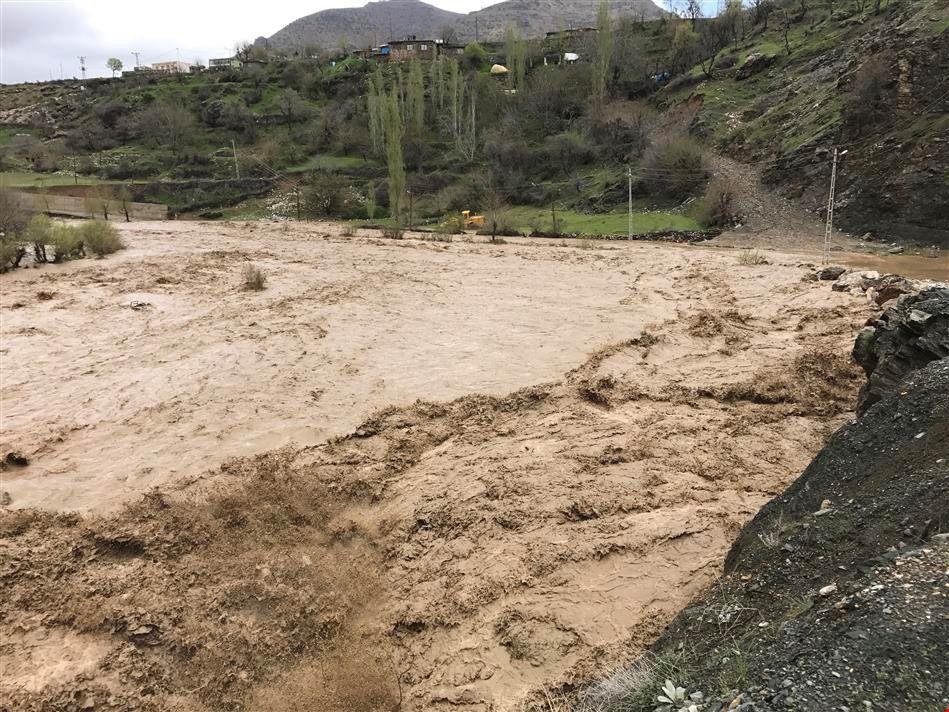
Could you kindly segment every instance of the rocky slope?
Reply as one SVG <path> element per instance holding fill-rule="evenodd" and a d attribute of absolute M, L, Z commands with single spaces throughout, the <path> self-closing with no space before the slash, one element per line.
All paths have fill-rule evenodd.
<path fill-rule="evenodd" d="M 742 162 L 758 164 L 767 182 L 823 217 L 830 177 L 831 151 L 835 145 L 848 153 L 841 155 L 835 219 L 838 226 L 857 235 L 867 234 L 921 244 L 949 246 L 949 220 L 943 207 L 949 202 L 949 185 L 941 178 L 949 169 L 949 85 L 949 7 L 940 0 L 892 0 L 876 15 L 870 3 L 801 4 L 787 7 L 788 36 L 780 9 L 772 13 L 767 24 L 757 23 L 741 42 L 722 51 L 709 78 L 697 66 L 688 79 L 672 83 L 661 95 L 665 107 L 683 106 L 696 111 L 695 127 L 714 145 Z"/>
<path fill-rule="evenodd" d="M 399 38 L 411 35 L 430 38 L 440 38 L 443 27 L 452 26 L 461 19 L 464 15 L 447 11 L 417 0 L 387 0 L 367 3 L 364 7 L 325 10 L 295 20 L 268 38 L 260 38 L 256 41 L 274 49 L 298 49 L 308 45 L 315 45 L 326 49 L 339 47 L 345 44 L 359 46 L 382 43 L 392 38 Z"/>
<path fill-rule="evenodd" d="M 949 700 L 949 665 L 942 649 L 949 634 L 949 610 L 945 574 L 949 557 L 949 445 L 949 358 L 930 361 L 904 378 L 875 383 L 875 402 L 857 421 L 841 429 L 792 486 L 765 507 L 741 533 L 726 559 L 726 576 L 699 601 L 682 612 L 655 646 L 655 657 L 640 664 L 638 678 L 624 670 L 587 693 L 586 699 L 597 710 L 653 710 L 664 677 L 683 688 L 682 697 L 703 712 L 724 710 L 943 710 Z M 891 309 L 880 322 L 890 327 L 886 334 L 903 334 L 902 352 L 917 351 L 917 330 L 910 325 L 925 306 L 932 311 L 945 290 L 932 289 Z M 882 364 L 895 352 L 892 338 L 881 338 L 860 348 Z M 949 346 L 943 334 L 939 349 Z M 944 301 L 940 318 L 948 316 Z"/>

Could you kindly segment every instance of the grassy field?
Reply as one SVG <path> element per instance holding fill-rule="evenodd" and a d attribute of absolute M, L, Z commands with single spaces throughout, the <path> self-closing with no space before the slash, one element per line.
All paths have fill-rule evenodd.
<path fill-rule="evenodd" d="M 628 214 L 624 212 L 600 214 L 587 214 L 570 211 L 557 211 L 560 232 L 593 235 L 626 234 L 628 227 Z M 700 229 L 699 224 L 691 217 L 676 213 L 658 211 L 654 212 L 633 212 L 633 233 L 641 233 L 668 230 L 693 230 Z M 527 207 L 517 207 L 510 210 L 511 219 L 516 227 L 527 235 L 537 227 L 545 231 L 552 230 L 552 216 L 549 210 Z"/>
<path fill-rule="evenodd" d="M 342 156 L 322 154 L 310 158 L 305 162 L 286 170 L 290 173 L 296 173 L 307 172 L 317 170 L 327 171 L 342 170 L 367 165 L 377 165 L 376 161 L 371 159 L 367 163 L 363 158 L 355 156 Z"/>
<path fill-rule="evenodd" d="M 68 185 L 91 185 L 103 183 L 100 179 L 88 176 L 81 176 L 75 177 L 71 175 L 46 173 L 36 173 L 28 171 L 10 171 L 8 172 L 0 172 L 0 186 L 11 188 L 40 187 L 48 187 Z"/>

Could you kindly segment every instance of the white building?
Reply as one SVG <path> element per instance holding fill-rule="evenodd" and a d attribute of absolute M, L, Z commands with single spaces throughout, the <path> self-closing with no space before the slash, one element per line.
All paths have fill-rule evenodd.
<path fill-rule="evenodd" d="M 158 62 L 151 65 L 153 70 L 166 73 L 190 73 L 190 66 L 187 62 L 179 61 L 168 61 L 166 62 Z"/>

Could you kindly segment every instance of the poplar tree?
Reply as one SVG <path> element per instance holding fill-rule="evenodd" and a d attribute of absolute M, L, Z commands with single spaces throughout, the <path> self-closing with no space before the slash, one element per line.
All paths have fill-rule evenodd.
<path fill-rule="evenodd" d="M 389 180 L 389 201 L 391 214 L 397 221 L 401 221 L 403 195 L 405 190 L 406 181 L 402 142 L 404 131 L 400 107 L 399 90 L 398 86 L 393 86 L 391 92 L 383 98 L 384 110 L 385 142 L 386 157 Z"/>
<path fill-rule="evenodd" d="M 593 70 L 593 92 L 596 103 L 600 106 L 604 104 L 607 97 L 612 64 L 613 46 L 613 38 L 608 0 L 601 0 L 598 12 L 598 23 L 597 54 Z"/>
<path fill-rule="evenodd" d="M 450 60 L 448 76 L 448 91 L 450 103 L 450 127 L 452 136 L 457 144 L 459 140 L 461 129 L 462 105 L 464 94 L 464 89 L 462 76 L 459 64 L 456 60 Z"/>
<path fill-rule="evenodd" d="M 425 113 L 424 92 L 424 81 L 421 66 L 418 60 L 413 60 L 410 67 L 406 95 L 405 119 L 406 129 L 420 134 L 424 128 Z"/>
<path fill-rule="evenodd" d="M 515 25 L 509 24 L 505 31 L 505 48 L 507 67 L 509 71 L 508 78 L 512 88 L 522 89 L 526 72 L 526 45 Z"/>
<path fill-rule="evenodd" d="M 386 99 L 384 81 L 381 69 L 378 64 L 369 79 L 367 99 L 368 117 L 371 148 L 374 153 L 378 155 L 383 152 L 384 144 L 384 103 Z"/>

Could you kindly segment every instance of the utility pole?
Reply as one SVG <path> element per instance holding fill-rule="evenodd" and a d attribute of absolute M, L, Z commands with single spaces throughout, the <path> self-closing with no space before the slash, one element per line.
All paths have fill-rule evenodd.
<path fill-rule="evenodd" d="M 84 83 L 86 76 L 86 64 L 85 66 L 86 56 L 79 56 L 78 59 L 79 59 L 82 79 Z"/>
<path fill-rule="evenodd" d="M 234 161 L 236 179 L 240 181 L 239 165 L 237 156 L 236 151 L 236 144 L 233 138 L 231 142 L 232 144 L 232 149 Z"/>
<path fill-rule="evenodd" d="M 630 166 L 627 171 L 628 183 L 628 240 L 633 240 L 633 218 L 632 195 L 632 171 Z"/>
<path fill-rule="evenodd" d="M 135 69 L 138 69 L 140 65 L 140 51 L 131 51 L 131 53 L 135 58 Z"/>
<path fill-rule="evenodd" d="M 838 154 L 838 150 L 835 146 L 833 153 L 831 178 L 827 209 L 823 255 L 823 264 L 826 265 L 829 260 L 829 253 L 832 231 L 835 201 L 836 179 L 837 175 L 838 157 L 847 153 L 847 151 Z"/>

